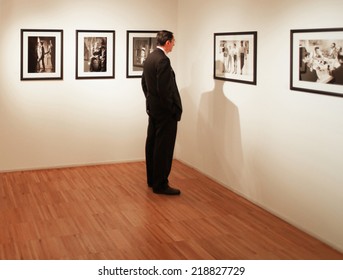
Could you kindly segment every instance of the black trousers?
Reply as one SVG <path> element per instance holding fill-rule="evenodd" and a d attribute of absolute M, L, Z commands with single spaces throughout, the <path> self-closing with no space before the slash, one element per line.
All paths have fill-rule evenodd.
<path fill-rule="evenodd" d="M 152 187 L 156 190 L 166 188 L 168 185 L 168 178 L 171 170 L 174 151 L 176 137 L 177 131 L 177 121 L 170 117 L 171 118 L 156 119 L 158 118 L 149 117 L 149 121 L 148 125 L 146 143 L 145 151 L 146 155 L 146 161 L 147 181 L 148 185 Z"/>

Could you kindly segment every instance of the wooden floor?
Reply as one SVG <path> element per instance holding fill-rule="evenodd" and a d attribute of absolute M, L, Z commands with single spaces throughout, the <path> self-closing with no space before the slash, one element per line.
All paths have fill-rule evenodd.
<path fill-rule="evenodd" d="M 171 197 L 154 194 L 146 185 L 144 162 L 130 163 L 48 170 L 6 173 L 0 174 L 0 259 L 69 259 L 249 259 L 343 259 L 343 255 L 317 240 L 300 231 L 209 179 L 195 170 L 175 160 L 170 182 L 182 190 L 181 196 Z"/>

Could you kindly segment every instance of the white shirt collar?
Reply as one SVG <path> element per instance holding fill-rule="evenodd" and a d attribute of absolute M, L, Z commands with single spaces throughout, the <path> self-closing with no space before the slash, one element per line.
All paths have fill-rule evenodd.
<path fill-rule="evenodd" d="M 164 47 L 158 46 L 157 47 L 157 48 L 162 50 L 165 54 L 166 55 L 167 55 L 166 51 L 162 48 Z"/>

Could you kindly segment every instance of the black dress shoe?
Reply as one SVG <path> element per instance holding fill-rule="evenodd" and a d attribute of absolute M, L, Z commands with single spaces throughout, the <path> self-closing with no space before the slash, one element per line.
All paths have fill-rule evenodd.
<path fill-rule="evenodd" d="M 179 189 L 176 189 L 169 186 L 165 187 L 167 188 L 159 189 L 153 189 L 153 192 L 157 194 L 172 195 L 180 195 L 181 193 Z"/>

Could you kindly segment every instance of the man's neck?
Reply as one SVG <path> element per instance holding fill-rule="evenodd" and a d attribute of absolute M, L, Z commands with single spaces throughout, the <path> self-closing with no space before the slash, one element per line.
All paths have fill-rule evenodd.
<path fill-rule="evenodd" d="M 161 46 L 157 46 L 157 48 L 162 50 L 165 54 L 166 56 L 167 54 L 167 53 L 163 47 Z"/>

